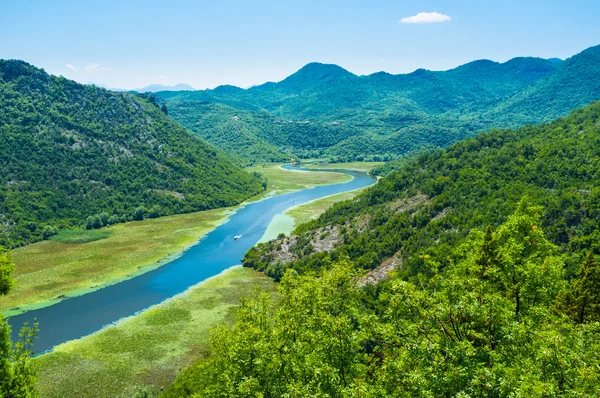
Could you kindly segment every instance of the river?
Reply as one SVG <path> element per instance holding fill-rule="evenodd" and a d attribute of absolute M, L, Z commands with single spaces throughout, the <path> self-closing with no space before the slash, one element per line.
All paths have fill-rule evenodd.
<path fill-rule="evenodd" d="M 40 333 L 34 344 L 33 350 L 38 353 L 50 350 L 58 344 L 90 334 L 124 317 L 130 316 L 180 293 L 192 286 L 225 270 L 240 263 L 246 251 L 256 244 L 275 215 L 283 213 L 288 208 L 327 196 L 349 191 L 375 184 L 375 179 L 364 172 L 345 170 L 329 170 L 320 171 L 339 171 L 355 177 L 350 181 L 345 183 L 326 185 L 271 197 L 261 201 L 251 203 L 241 208 L 224 223 L 207 234 L 179 257 L 158 268 L 138 276 L 84 295 L 67 299 L 56 304 L 12 317 L 8 321 L 12 328 L 13 342 L 18 336 L 18 331 L 25 321 L 32 322 L 35 318 L 39 323 Z M 287 169 L 304 169 L 286 165 Z M 233 238 L 242 235 L 238 240 Z"/>

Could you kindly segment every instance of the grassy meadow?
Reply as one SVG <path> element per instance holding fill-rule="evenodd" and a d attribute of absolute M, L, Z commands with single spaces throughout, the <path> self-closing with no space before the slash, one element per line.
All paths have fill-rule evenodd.
<path fill-rule="evenodd" d="M 342 169 L 360 171 L 365 172 L 369 172 L 378 166 L 384 164 L 384 162 L 357 162 L 335 163 L 328 163 L 318 160 L 311 160 L 300 165 L 303 167 L 309 168 L 326 169 Z"/>
<path fill-rule="evenodd" d="M 121 224 L 97 230 L 66 230 L 49 240 L 15 249 L 13 255 L 16 266 L 15 278 L 16 286 L 9 296 L 0 296 L 0 309 L 6 317 L 60 301 L 66 297 L 84 294 L 90 291 L 134 276 L 158 267 L 173 259 L 226 219 L 236 207 L 163 217 Z M 338 173 L 290 171 L 281 168 L 279 163 L 265 166 L 255 166 L 247 170 L 262 172 L 268 179 L 268 190 L 247 202 L 259 200 L 269 196 L 322 185 L 347 181 L 352 177 Z"/>
<path fill-rule="evenodd" d="M 0 309 L 7 315 L 49 304 L 68 296 L 86 293 L 91 289 L 100 287 L 155 268 L 163 264 L 196 242 L 204 235 L 226 219 L 232 208 L 227 208 L 165 217 L 121 224 L 99 230 L 87 231 L 63 231 L 53 239 L 18 248 L 13 251 L 13 256 L 16 267 L 15 278 L 15 287 L 9 296 L 0 296 Z"/>
<path fill-rule="evenodd" d="M 256 165 L 245 169 L 249 172 L 256 171 L 266 176 L 268 183 L 267 190 L 251 200 L 258 200 L 270 196 L 314 187 L 320 185 L 326 185 L 345 182 L 353 178 L 345 174 L 333 172 L 312 172 L 296 170 L 288 170 L 281 168 L 281 164 L 269 164 L 267 165 Z"/>
<path fill-rule="evenodd" d="M 352 199 L 362 192 L 366 188 L 362 188 L 334 195 L 315 200 L 298 206 L 293 207 L 284 212 L 284 215 L 293 218 L 293 226 L 292 230 L 302 224 L 318 217 L 326 211 L 330 207 L 336 203 L 343 201 Z M 281 232 L 288 234 L 292 231 L 281 231 Z"/>
<path fill-rule="evenodd" d="M 133 397 L 141 390 L 146 389 L 151 396 L 171 383 L 181 369 L 191 365 L 206 354 L 211 328 L 231 319 L 232 311 L 239 302 L 240 297 L 250 295 L 254 288 L 274 292 L 275 284 L 271 279 L 256 271 L 237 266 L 198 284 L 187 291 L 132 317 L 123 319 L 89 336 L 60 345 L 51 352 L 34 359 L 39 373 L 38 390 L 41 396 L 47 398 L 78 397 L 102 398 L 117 397 Z"/>

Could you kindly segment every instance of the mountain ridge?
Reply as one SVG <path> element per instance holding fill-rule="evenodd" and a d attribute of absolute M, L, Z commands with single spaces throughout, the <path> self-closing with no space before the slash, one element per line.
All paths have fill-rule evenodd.
<path fill-rule="evenodd" d="M 0 61 L 0 102 L 3 110 L 0 114 L 0 245 L 10 247 L 29 243 L 42 239 L 56 227 L 67 228 L 86 226 L 86 218 L 105 213 L 117 222 L 129 221 L 137 214 L 159 216 L 234 205 L 262 191 L 261 181 L 232 163 L 223 153 L 194 136 L 166 115 L 152 95 L 110 91 L 52 75 L 23 61 Z"/>
<path fill-rule="evenodd" d="M 559 63 L 537 57 L 517 57 L 502 63 L 486 60 L 477 60 L 446 71 L 417 70 L 412 73 L 393 75 L 383 71 L 360 77 L 334 64 L 310 63 L 277 84 L 272 82 L 246 89 L 224 86 L 211 90 L 175 93 L 156 92 L 157 99 L 166 105 L 172 116 L 201 137 L 219 146 L 218 130 L 228 135 L 231 145 L 246 149 L 236 151 L 236 156 L 246 157 L 250 163 L 278 158 L 273 153 L 236 144 L 236 136 L 227 133 L 228 116 L 213 115 L 209 124 L 203 123 L 204 113 L 194 110 L 194 103 L 203 108 L 206 103 L 219 104 L 251 113 L 238 121 L 247 131 L 264 131 L 256 145 L 276 147 L 282 157 L 292 153 L 296 157 L 325 157 L 334 161 L 355 160 L 384 160 L 404 156 L 411 152 L 445 147 L 457 141 L 494 127 L 513 128 L 545 121 L 564 116 L 574 109 L 600 99 L 600 59 L 598 46 L 587 49 Z M 303 123 L 301 128 L 282 127 L 281 121 Z M 203 132 L 199 125 L 204 125 L 207 131 Z"/>

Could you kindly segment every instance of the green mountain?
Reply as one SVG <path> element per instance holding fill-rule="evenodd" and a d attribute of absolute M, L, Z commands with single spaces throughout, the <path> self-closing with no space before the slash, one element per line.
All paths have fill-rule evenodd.
<path fill-rule="evenodd" d="M 312 63 L 280 82 L 263 84 L 246 90 L 230 86 L 224 86 L 211 90 L 178 93 L 168 92 L 157 93 L 158 100 L 166 105 L 172 116 L 199 136 L 220 147 L 245 159 L 245 163 L 288 157 L 329 157 L 336 160 L 397 158 L 416 150 L 446 147 L 455 142 L 493 128 L 515 128 L 526 124 L 544 122 L 567 114 L 574 109 L 600 99 L 600 72 L 599 45 L 561 62 L 537 58 L 516 58 L 502 64 L 481 59 L 448 71 L 437 72 L 421 69 L 409 74 L 393 75 L 381 72 L 366 76 L 357 76 L 335 65 Z M 231 108 L 245 113 L 243 131 L 261 131 L 251 135 L 259 141 L 248 142 L 247 134 L 236 134 L 228 124 L 231 113 L 236 113 Z M 206 103 L 226 106 L 223 116 L 216 109 L 206 124 Z M 281 121 L 302 126 L 291 132 L 281 126 Z M 234 152 L 223 145 L 224 140 L 230 147 L 241 148 Z"/>
<path fill-rule="evenodd" d="M 276 300 L 261 292 L 241 303 L 232 323 L 216 329 L 208 355 L 180 374 L 161 397 L 216 396 L 239 396 L 241 391 L 264 396 L 300 396 L 427 397 L 596 396 L 600 386 L 597 370 L 600 364 L 600 268 L 597 257 L 600 251 L 600 101 L 550 123 L 513 130 L 494 130 L 408 162 L 350 201 L 335 204 L 318 219 L 300 226 L 292 235 L 259 245 L 246 254 L 243 265 L 261 270 L 279 281 Z"/>
<path fill-rule="evenodd" d="M 421 155 L 415 160 L 406 162 L 353 201 L 336 205 L 317 220 L 301 226 L 291 238 L 278 239 L 250 250 L 243 261 L 245 265 L 272 273 L 272 265 L 280 258 L 285 258 L 284 265 L 302 272 L 313 269 L 327 258 L 339 258 L 343 253 L 348 254 L 359 268 L 367 270 L 376 268 L 394 256 L 402 263 L 401 272 L 408 277 L 423 273 L 422 256 L 426 254 L 443 268 L 451 260 L 450 251 L 466 237 L 473 228 L 484 229 L 487 225 L 498 226 L 514 211 L 523 196 L 545 208 L 542 227 L 551 241 L 560 247 L 572 272 L 590 249 L 600 255 L 599 235 L 600 219 L 596 210 L 600 204 L 600 177 L 598 166 L 600 159 L 600 102 L 573 112 L 569 117 L 538 126 L 530 126 L 515 130 L 495 130 L 455 144 L 445 150 Z M 324 234 L 330 236 L 334 250 L 326 251 L 317 248 L 323 246 L 318 241 Z M 282 255 L 279 250 L 290 250 Z"/>
<path fill-rule="evenodd" d="M 0 245 L 13 246 L 35 241 L 53 232 L 51 227 L 69 227 L 85 225 L 87 217 L 105 212 L 114 222 L 132 219 L 135 209 L 141 206 L 154 216 L 195 211 L 236 204 L 262 191 L 261 181 L 235 165 L 224 155 L 195 137 L 166 115 L 151 96 L 112 92 L 93 86 L 79 84 L 61 77 L 52 76 L 22 61 L 0 60 L 0 67 L 0 184 Z"/>
<path fill-rule="evenodd" d="M 543 79 L 495 107 L 485 117 L 499 118 L 503 115 L 516 115 L 519 119 L 532 123 L 551 120 L 557 116 L 564 115 L 569 112 L 575 107 L 579 107 L 589 104 L 591 100 L 599 99 L 598 94 L 600 90 L 600 45 L 588 49 L 577 55 L 561 63 L 554 73 Z"/>

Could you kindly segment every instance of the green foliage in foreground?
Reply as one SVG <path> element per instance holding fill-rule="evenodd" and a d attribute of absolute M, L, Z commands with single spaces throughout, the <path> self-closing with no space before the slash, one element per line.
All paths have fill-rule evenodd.
<path fill-rule="evenodd" d="M 101 215 L 116 216 L 112 222 L 128 221 L 139 217 L 138 208 L 149 209 L 143 216 L 178 214 L 234 205 L 263 191 L 261 181 L 233 164 L 227 157 L 194 136 L 163 113 L 152 96 L 112 92 L 93 86 L 82 85 L 62 77 L 53 76 L 22 61 L 0 60 L 0 235 L 0 244 L 14 247 L 41 240 L 55 234 L 48 227 L 61 229 L 86 226 L 87 217 L 93 217 L 91 228 L 106 224 Z"/>
<path fill-rule="evenodd" d="M 30 349 L 37 332 L 37 325 L 30 327 L 24 326 L 19 333 L 20 340 L 12 344 L 10 337 L 10 327 L 4 320 L 0 318 L 0 395 L 4 398 L 32 398 L 37 396 L 35 388 L 35 384 L 37 380 L 37 374 L 31 363 L 31 355 L 32 353 Z M 5 252 L 4 248 L 0 245 L 0 295 L 4 295 L 8 294 L 13 284 L 11 275 L 14 270 L 14 266 L 10 252 Z"/>
<path fill-rule="evenodd" d="M 558 247 L 550 243 L 540 227 L 542 209 L 521 201 L 515 213 L 494 232 L 473 230 L 466 241 L 454 249 L 457 260 L 440 272 L 433 261 L 426 259 L 428 271 L 414 283 L 395 276 L 381 287 L 356 288 L 357 269 L 344 257 L 317 275 L 300 275 L 289 269 L 278 286 L 282 299 L 275 308 L 266 295 L 259 295 L 244 303 L 237 313 L 235 326 L 217 328 L 213 337 L 210 357 L 185 372 L 162 397 L 204 396 L 209 397 L 291 396 L 368 397 L 503 397 L 594 396 L 600 388 L 600 322 L 579 323 L 560 313 L 554 299 L 569 289 L 564 279 L 564 265 Z M 581 299 L 577 285 L 589 274 L 587 270 L 572 282 L 571 293 Z M 587 298 L 596 305 L 600 304 L 600 291 L 595 291 Z"/>

